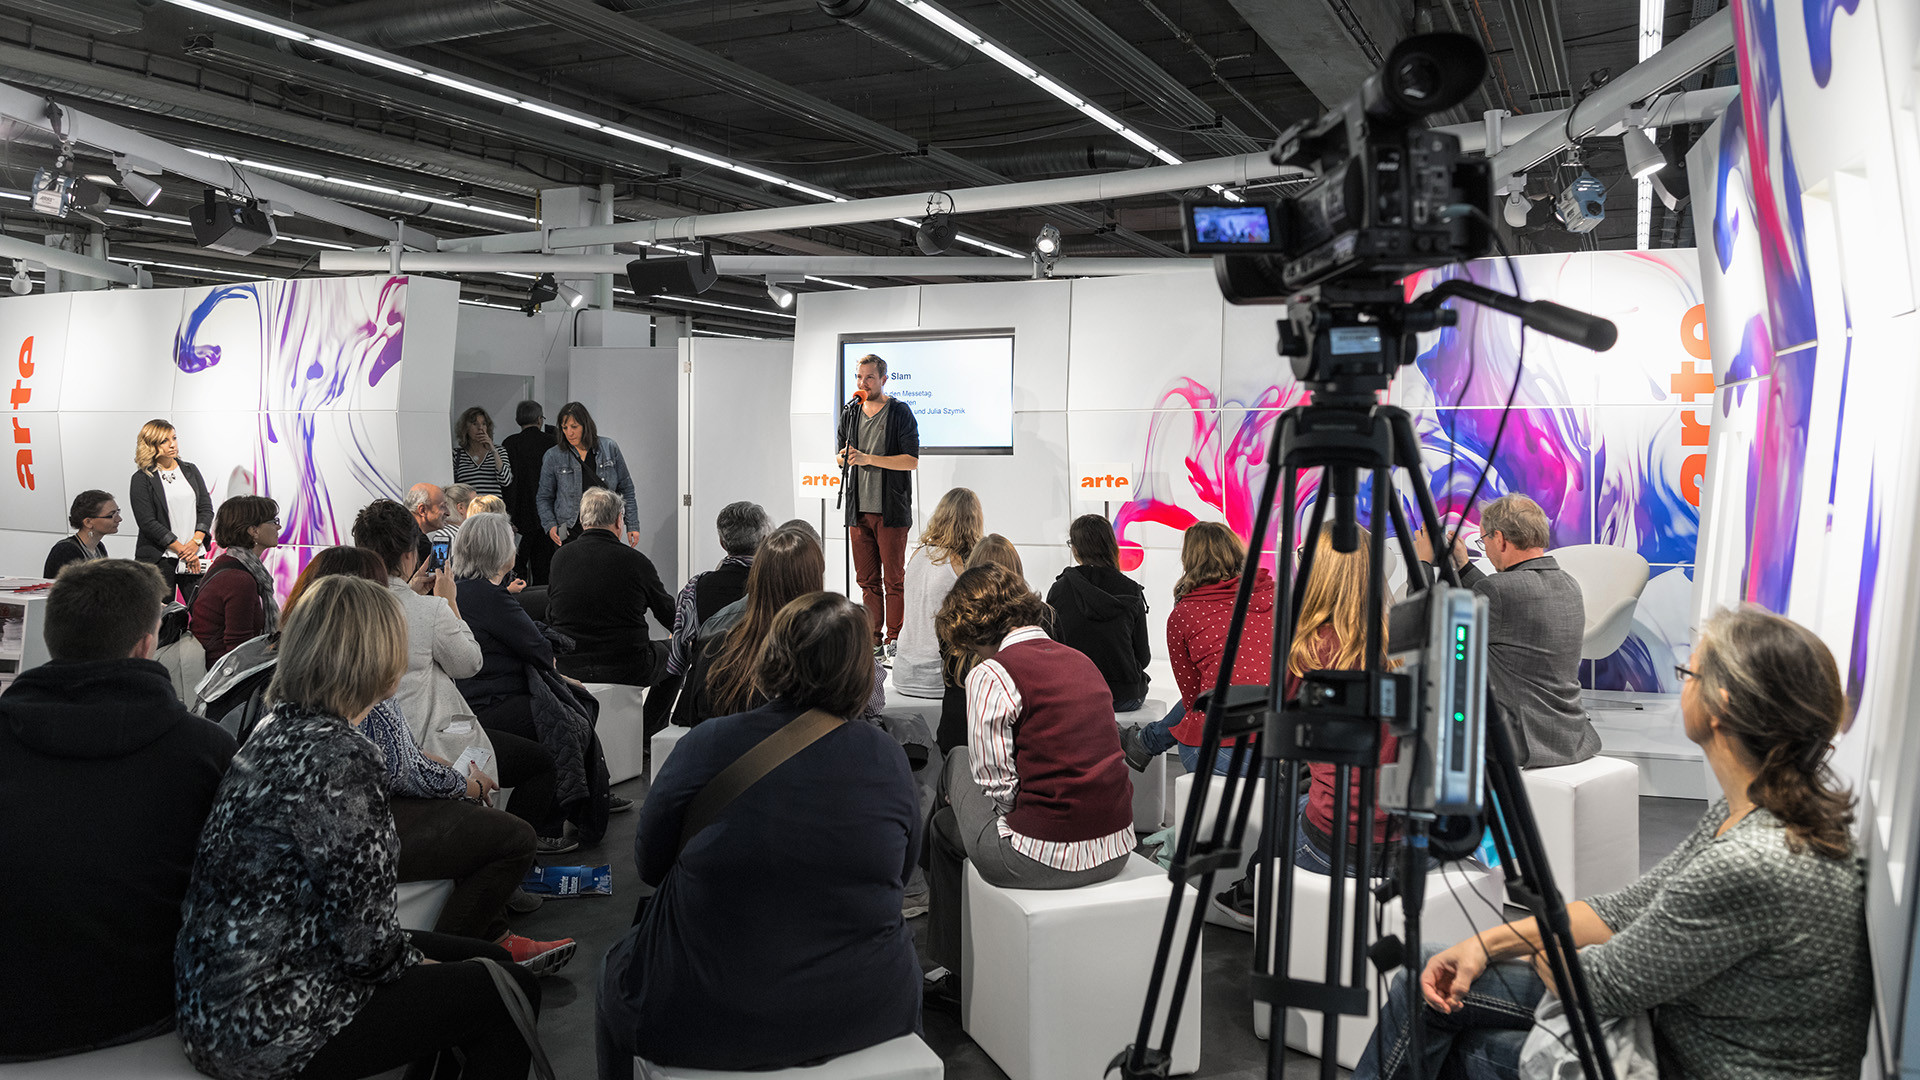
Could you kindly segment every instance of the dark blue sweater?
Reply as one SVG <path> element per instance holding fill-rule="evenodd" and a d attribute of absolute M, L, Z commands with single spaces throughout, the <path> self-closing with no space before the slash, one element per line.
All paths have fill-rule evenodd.
<path fill-rule="evenodd" d="M 637 1024 L 629 1035 L 638 1054 L 658 1065 L 732 1070 L 784 1068 L 854 1051 L 919 1030 L 921 972 L 901 907 L 904 882 L 919 854 L 919 802 L 906 757 L 892 737 L 858 720 L 842 725 L 760 779 L 676 857 L 685 810 L 697 793 L 726 766 L 802 711 L 778 701 L 747 713 L 713 719 L 688 732 L 659 773 L 641 810 L 635 847 L 641 878 L 658 887 L 639 926 L 611 949 L 603 987 L 623 997 Z"/>

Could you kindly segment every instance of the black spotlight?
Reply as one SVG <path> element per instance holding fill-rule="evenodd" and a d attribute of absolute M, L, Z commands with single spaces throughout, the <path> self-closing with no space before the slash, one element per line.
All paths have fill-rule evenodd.
<path fill-rule="evenodd" d="M 521 308 L 528 317 L 535 315 L 540 306 L 556 300 L 559 294 L 557 283 L 553 274 L 546 273 L 538 276 L 529 289 L 527 298 Z"/>
<path fill-rule="evenodd" d="M 718 279 L 710 250 L 699 254 L 656 259 L 644 258 L 628 262 L 627 271 L 630 287 L 642 298 L 663 294 L 700 294 L 711 288 Z"/>
<path fill-rule="evenodd" d="M 957 227 L 951 215 L 943 212 L 932 214 L 924 218 L 915 231 L 916 244 L 922 253 L 929 256 L 942 255 L 953 243 L 957 235 Z"/>

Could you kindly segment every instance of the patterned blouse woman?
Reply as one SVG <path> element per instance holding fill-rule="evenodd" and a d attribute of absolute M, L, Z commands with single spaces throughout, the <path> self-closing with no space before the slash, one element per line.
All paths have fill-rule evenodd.
<path fill-rule="evenodd" d="M 502 964 L 537 1007 L 538 983 L 504 951 L 480 941 L 400 929 L 395 901 L 397 845 L 380 751 L 354 730 L 376 703 L 392 694 L 406 665 L 406 628 L 396 600 L 376 583 L 343 576 L 323 579 L 307 591 L 282 628 L 280 658 L 269 695 L 277 704 L 246 744 L 220 787 L 195 860 L 175 956 L 178 1031 L 194 1067 L 223 1080 L 366 1077 L 457 1046 L 466 1056 L 465 1078 L 525 1078 L 531 1055 L 506 1011 L 480 956 Z"/>

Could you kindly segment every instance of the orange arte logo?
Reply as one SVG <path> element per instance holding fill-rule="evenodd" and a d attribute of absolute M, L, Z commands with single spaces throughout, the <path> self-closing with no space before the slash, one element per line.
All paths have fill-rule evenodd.
<path fill-rule="evenodd" d="M 1127 476 L 1105 475 L 1084 475 L 1080 477 L 1079 484 L 1081 488 L 1131 489 L 1131 481 Z"/>
<path fill-rule="evenodd" d="M 813 486 L 836 487 L 840 485 L 841 481 L 837 475 L 822 473 L 823 474 L 805 475 L 801 476 L 800 480 L 801 486 Z"/>
<path fill-rule="evenodd" d="M 1705 304 L 1699 304 L 1691 308 L 1682 318 L 1680 329 L 1681 344 L 1693 360 L 1682 361 L 1679 374 L 1670 377 L 1670 392 L 1679 396 L 1684 403 L 1693 404 L 1699 395 L 1705 395 L 1707 406 L 1712 404 L 1715 386 L 1705 320 Z M 1710 422 L 1702 422 L 1696 411 L 1682 411 L 1681 416 L 1681 439 L 1683 447 L 1701 447 L 1701 451 L 1687 456 L 1682 464 L 1680 481 L 1683 495 L 1697 509 L 1701 502 L 1701 486 L 1707 462 L 1706 447 L 1709 441 Z M 1694 360 L 1707 362 L 1707 371 L 1696 371 Z"/>
<path fill-rule="evenodd" d="M 16 481 L 27 490 L 35 490 L 30 428 L 23 425 L 19 417 L 11 417 L 13 441 L 19 447 L 16 451 Z M 36 370 L 32 357 L 33 337 L 29 336 L 22 343 L 18 356 L 18 376 L 10 392 L 10 406 L 15 412 L 31 400 L 32 388 L 26 384 Z"/>

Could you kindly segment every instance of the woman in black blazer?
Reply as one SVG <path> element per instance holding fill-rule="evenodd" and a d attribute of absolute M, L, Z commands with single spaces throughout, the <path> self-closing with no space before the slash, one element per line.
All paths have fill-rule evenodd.
<path fill-rule="evenodd" d="M 137 529 L 136 560 L 155 565 L 161 572 L 170 600 L 177 587 L 184 603 L 190 603 L 203 571 L 202 549 L 211 529 L 214 513 L 210 495 L 198 469 L 193 464 L 179 460 L 177 432 L 169 422 L 157 418 L 143 426 L 136 444 L 135 461 L 138 469 L 130 480 L 129 493 Z M 191 506 L 191 521 L 186 509 Z"/>

